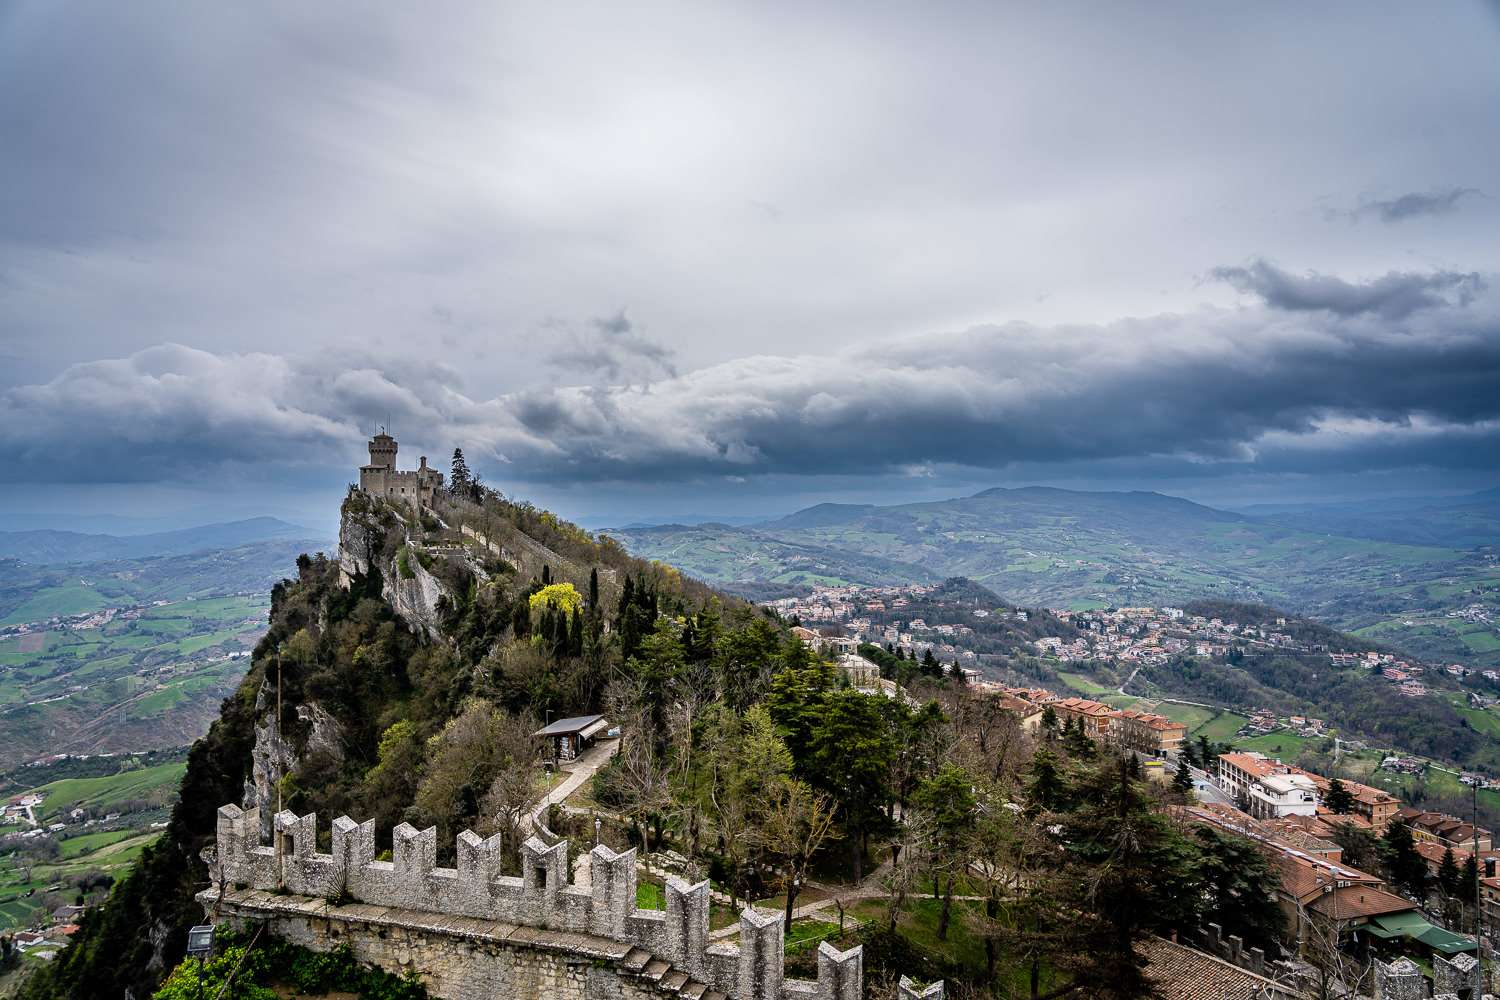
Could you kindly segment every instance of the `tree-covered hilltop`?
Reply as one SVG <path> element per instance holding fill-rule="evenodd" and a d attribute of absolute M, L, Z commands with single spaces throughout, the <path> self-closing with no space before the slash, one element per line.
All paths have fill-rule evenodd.
<path fill-rule="evenodd" d="M 445 862 L 461 828 L 502 836 L 503 869 L 513 874 L 538 790 L 540 744 L 531 736 L 545 718 L 604 711 L 623 731 L 618 752 L 587 788 L 589 816 L 553 815 L 554 830 L 589 838 L 596 816 L 606 843 L 642 847 L 642 892 L 661 891 L 651 872 L 669 847 L 692 874 L 711 876 L 735 904 L 749 899 L 785 912 L 791 975 L 809 976 L 815 938 L 862 945 L 871 983 L 905 973 L 990 995 L 1136 997 L 1151 979 L 1135 945 L 1145 933 L 1188 932 L 1208 922 L 1275 949 L 1274 873 L 1246 843 L 1185 828 L 1169 811 L 1184 795 L 1066 726 L 1029 734 L 997 701 L 930 663 L 899 673 L 902 689 L 856 690 L 837 667 L 813 654 L 778 620 L 530 507 L 473 487 L 419 512 L 353 491 L 344 505 L 338 558 L 301 557 L 296 576 L 274 587 L 269 632 L 255 652 L 250 672 L 207 737 L 194 746 L 171 826 L 60 955 L 24 987 L 27 999 L 148 997 L 181 960 L 186 929 L 202 917 L 193 895 L 209 883 L 200 852 L 212 842 L 218 805 L 246 800 L 266 825 L 274 808 L 375 819 L 378 850 L 389 848 L 394 825 L 436 826 Z M 822 905 L 822 919 L 793 921 L 806 900 Z"/>
<path fill-rule="evenodd" d="M 438 826 L 449 851 L 454 833 L 467 826 L 491 832 L 519 821 L 519 806 L 530 799 L 537 746 L 529 736 L 543 718 L 600 709 L 610 680 L 628 674 L 627 665 L 660 619 L 691 622 L 694 655 L 726 676 L 773 670 L 771 661 L 798 647 L 778 625 L 738 599 L 724 598 L 667 567 L 632 558 L 608 538 L 598 540 L 548 512 L 481 490 L 475 498 L 447 497 L 422 517 L 353 490 L 343 506 L 341 559 L 301 556 L 294 576 L 273 587 L 268 633 L 254 651 L 250 669 L 206 736 L 195 744 L 168 828 L 104 905 L 88 913 L 69 946 L 30 979 L 23 995 L 32 998 L 148 996 L 183 953 L 186 929 L 203 916 L 192 895 L 209 884 L 200 851 L 213 841 L 217 806 L 243 800 L 248 786 L 300 813 L 374 817 L 385 845 L 396 822 Z M 274 718 L 278 680 L 283 705 L 278 727 Z"/>

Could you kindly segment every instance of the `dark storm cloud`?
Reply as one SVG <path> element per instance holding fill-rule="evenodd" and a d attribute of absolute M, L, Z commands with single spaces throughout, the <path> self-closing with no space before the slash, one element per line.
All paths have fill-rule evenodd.
<path fill-rule="evenodd" d="M 1414 192 L 1388 199 L 1371 199 L 1362 201 L 1359 206 L 1346 212 L 1329 213 L 1335 217 L 1342 215 L 1354 221 L 1371 217 L 1386 223 L 1396 223 L 1419 217 L 1450 214 L 1455 211 L 1465 199 L 1485 196 L 1479 189 L 1464 187 L 1452 187 L 1425 193 Z"/>
<path fill-rule="evenodd" d="M 1451 304 L 1468 305 L 1476 294 L 1486 289 L 1485 281 L 1478 274 L 1437 271 L 1428 273 L 1392 272 L 1367 282 L 1357 283 L 1314 272 L 1298 275 L 1292 274 L 1262 259 L 1257 259 L 1244 266 L 1218 267 L 1211 272 L 1213 277 L 1228 283 L 1239 291 L 1257 295 L 1273 308 L 1292 311 L 1325 310 L 1346 317 L 1369 313 L 1393 320 L 1404 318 L 1417 311 Z"/>
<path fill-rule="evenodd" d="M 635 385 L 607 384 L 529 390 L 482 400 L 465 395 L 448 369 L 397 360 L 364 364 L 327 356 L 216 355 L 168 345 L 118 360 L 74 366 L 50 382 L 0 394 L 0 440 L 16 476 L 31 480 L 175 479 L 208 475 L 226 463 L 258 464 L 291 475 L 300 463 L 353 464 L 371 422 L 393 418 L 405 453 L 442 454 L 456 444 L 500 477 L 558 483 L 618 480 L 664 483 L 716 477 L 926 474 L 934 466 L 987 469 L 1129 463 L 1190 465 L 1209 473 L 1270 472 L 1317 468 L 1374 469 L 1415 464 L 1461 469 L 1496 458 L 1500 418 L 1500 317 L 1472 274 L 1393 274 L 1362 284 L 1324 276 L 1296 278 L 1260 262 L 1221 273 L 1265 298 L 1263 304 L 1073 326 L 1015 323 L 873 343 L 829 355 L 751 356 Z M 618 323 L 596 329 L 607 344 L 632 331 Z"/>

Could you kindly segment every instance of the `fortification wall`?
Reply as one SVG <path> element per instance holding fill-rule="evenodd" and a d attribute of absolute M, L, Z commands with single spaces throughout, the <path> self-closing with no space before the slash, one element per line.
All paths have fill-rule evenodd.
<path fill-rule="evenodd" d="M 331 929 L 304 921 L 329 919 L 333 909 L 388 922 L 391 915 L 433 914 L 460 939 L 488 941 L 503 930 L 505 947 L 514 945 L 516 928 L 553 934 L 565 952 L 571 934 L 581 961 L 598 959 L 601 948 L 584 940 L 605 941 L 656 959 L 682 977 L 674 991 L 701 984 L 700 997 L 710 991 L 741 1000 L 859 1000 L 862 995 L 862 950 L 840 952 L 825 943 L 819 949 L 819 979 L 815 983 L 784 978 L 784 928 L 779 915 L 746 908 L 741 913 L 739 944 L 709 942 L 709 883 L 667 879 L 664 911 L 636 908 L 636 851 L 617 853 L 602 845 L 589 852 L 586 881 L 570 882 L 567 840 L 550 846 L 533 836 L 523 844 L 521 877 L 500 875 L 500 838 L 483 839 L 467 830 L 457 836 L 455 869 L 436 866 L 436 830 L 400 825 L 393 832 L 392 861 L 375 861 L 374 825 L 341 817 L 332 824 L 330 854 L 318 853 L 315 815 L 276 814 L 272 846 L 262 846 L 255 817 L 230 804 L 219 809 L 215 877 L 239 898 L 259 892 L 260 907 L 286 893 L 306 901 L 296 912 L 280 911 L 277 920 L 313 947 L 336 945 Z M 468 981 L 457 973 L 443 972 L 467 946 L 426 947 L 418 970 L 433 980 L 435 995 L 465 999 L 494 996 L 573 996 L 569 993 L 484 993 L 439 983 Z M 372 943 L 345 918 L 347 939 L 385 968 L 403 968 L 400 957 L 385 954 L 390 945 Z M 199 897 L 208 905 L 218 895 L 210 890 Z M 501 956 L 506 969 L 516 965 L 514 956 Z M 474 959 L 488 968 L 500 958 Z M 564 975 L 539 969 L 536 975 Z"/>

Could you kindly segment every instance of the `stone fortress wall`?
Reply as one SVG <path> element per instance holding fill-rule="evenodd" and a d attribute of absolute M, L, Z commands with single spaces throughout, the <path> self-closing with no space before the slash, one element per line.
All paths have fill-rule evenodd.
<path fill-rule="evenodd" d="M 331 854 L 316 851 L 316 817 L 284 811 L 275 816 L 272 847 L 261 845 L 258 817 L 230 804 L 218 810 L 214 879 L 220 887 L 198 894 L 207 911 L 246 921 L 272 921 L 284 937 L 323 951 L 348 940 L 358 957 L 397 971 L 416 969 L 436 996 L 468 1000 L 495 997 L 629 997 L 666 992 L 694 1000 L 860 1000 L 863 994 L 862 949 L 840 952 L 825 942 L 819 946 L 817 982 L 793 980 L 784 977 L 784 929 L 780 915 L 744 908 L 738 944 L 709 941 L 709 883 L 667 879 L 664 911 L 636 908 L 636 851 L 617 853 L 602 844 L 591 851 L 576 883 L 569 880 L 568 841 L 549 846 L 533 836 L 523 845 L 521 877 L 499 875 L 500 840 L 465 831 L 457 836 L 456 869 L 436 866 L 436 828 L 419 831 L 405 822 L 393 830 L 392 861 L 375 861 L 375 824 L 341 817 L 332 823 Z M 902 997 L 941 1000 L 942 983 L 919 989 L 903 978 Z"/>

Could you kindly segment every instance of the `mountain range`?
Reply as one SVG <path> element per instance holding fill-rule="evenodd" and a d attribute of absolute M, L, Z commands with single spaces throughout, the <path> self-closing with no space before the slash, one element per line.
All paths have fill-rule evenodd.
<path fill-rule="evenodd" d="M 608 532 L 638 555 L 668 561 L 712 583 L 755 597 L 794 593 L 814 585 L 909 583 L 961 575 L 980 582 L 1019 604 L 1067 608 L 1176 603 L 1210 597 L 1263 602 L 1316 617 L 1426 655 L 1500 664 L 1500 641 L 1492 621 L 1500 615 L 1500 490 L 1390 508 L 1319 506 L 1261 513 L 1226 511 L 1154 492 L 1084 492 L 1042 487 L 988 489 L 968 497 L 901 505 L 821 504 L 777 519 L 740 527 L 717 524 L 621 529 Z"/>
<path fill-rule="evenodd" d="M 142 534 L 108 534 L 49 529 L 0 532 L 0 558 L 12 558 L 32 564 L 60 564 L 179 555 L 211 549 L 227 548 L 276 539 L 308 538 L 311 533 L 303 527 L 270 517 L 257 517 L 230 522 L 209 524 L 168 531 Z"/>

